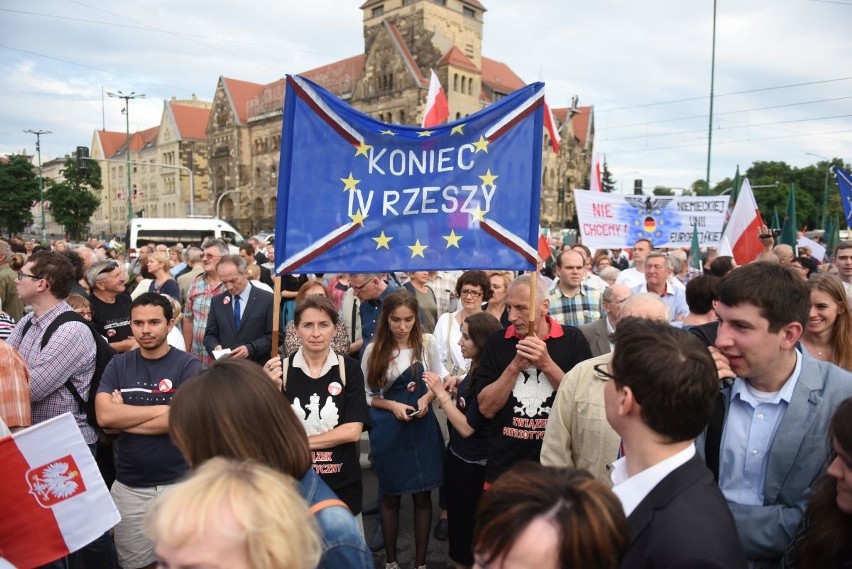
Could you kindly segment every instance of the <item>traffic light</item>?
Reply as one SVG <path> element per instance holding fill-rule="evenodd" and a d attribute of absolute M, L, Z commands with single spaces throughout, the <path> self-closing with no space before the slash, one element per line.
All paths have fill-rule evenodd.
<path fill-rule="evenodd" d="M 76 165 L 77 169 L 82 171 L 87 172 L 89 168 L 89 148 L 84 146 L 78 146 L 76 149 Z"/>
<path fill-rule="evenodd" d="M 635 179 L 634 182 L 634 195 L 643 195 L 643 183 L 642 179 Z"/>

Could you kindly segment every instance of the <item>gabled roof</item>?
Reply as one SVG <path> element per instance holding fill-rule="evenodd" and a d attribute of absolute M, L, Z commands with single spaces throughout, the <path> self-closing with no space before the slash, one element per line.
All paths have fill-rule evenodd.
<path fill-rule="evenodd" d="M 508 94 L 525 86 L 524 81 L 513 72 L 506 64 L 483 56 L 481 69 L 482 77 L 482 83 L 493 91 Z"/>
<path fill-rule="evenodd" d="M 467 4 L 484 12 L 487 9 L 477 0 L 460 0 L 465 4 Z M 382 3 L 387 0 L 367 0 L 358 8 L 363 10 L 373 5 Z"/>
<path fill-rule="evenodd" d="M 131 151 L 138 151 L 151 145 L 155 144 L 159 129 L 159 125 L 154 127 L 153 127 L 131 134 L 130 145 Z M 123 151 L 124 144 L 122 148 Z"/>
<path fill-rule="evenodd" d="M 568 122 L 572 123 L 572 128 L 575 138 L 578 142 L 579 146 L 585 148 L 591 136 L 591 132 L 593 121 L 593 106 L 580 106 L 575 109 L 566 108 L 551 109 L 560 127 L 564 125 Z"/>
<path fill-rule="evenodd" d="M 122 149 L 126 143 L 127 137 L 125 132 L 99 130 L 94 132 L 102 149 L 104 159 L 105 158 L 110 158 L 116 155 L 117 152 Z"/>
<path fill-rule="evenodd" d="M 439 61 L 436 65 L 439 67 L 443 65 L 449 65 L 479 73 L 480 70 L 471 59 L 460 50 L 457 46 L 453 46 Z"/>
<path fill-rule="evenodd" d="M 420 84 L 422 88 L 428 88 L 429 83 L 422 74 L 404 40 L 395 25 L 391 23 L 387 20 L 383 20 L 383 25 L 388 31 L 395 46 L 402 57 L 409 71 L 412 75 L 416 82 Z"/>
<path fill-rule="evenodd" d="M 358 55 L 300 73 L 303 76 L 321 85 L 328 90 L 339 96 L 352 93 L 357 82 L 363 74 L 365 57 L 363 53 Z"/>
<path fill-rule="evenodd" d="M 233 111 L 237 116 L 239 124 L 245 124 L 248 117 L 247 105 L 249 100 L 256 97 L 261 94 L 264 85 L 223 77 L 222 78 L 226 93 L 232 106 Z"/>
<path fill-rule="evenodd" d="M 210 109 L 201 107 L 184 105 L 172 102 L 168 102 L 173 117 L 181 138 L 185 140 L 207 140 L 206 130 L 209 119 Z"/>

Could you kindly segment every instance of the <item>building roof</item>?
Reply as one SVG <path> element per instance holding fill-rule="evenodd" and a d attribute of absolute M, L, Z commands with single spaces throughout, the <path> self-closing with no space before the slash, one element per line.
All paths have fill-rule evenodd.
<path fill-rule="evenodd" d="M 263 89 L 263 85 L 256 83 L 249 82 L 223 77 L 222 79 L 225 85 L 226 91 L 240 124 L 245 124 L 248 118 L 248 101 L 260 95 Z"/>
<path fill-rule="evenodd" d="M 159 129 L 159 125 L 131 134 L 131 151 L 138 151 L 155 144 Z"/>
<path fill-rule="evenodd" d="M 365 55 L 361 54 L 338 61 L 300 73 L 300 75 L 320 84 L 325 88 L 339 96 L 343 97 L 352 93 L 358 80 L 363 76 Z"/>
<path fill-rule="evenodd" d="M 169 102 L 174 120 L 177 126 L 181 139 L 188 140 L 207 140 L 206 130 L 209 119 L 210 109 L 201 107 L 178 104 L 179 103 Z"/>
<path fill-rule="evenodd" d="M 501 93 L 508 94 L 525 86 L 524 81 L 519 77 L 504 63 L 482 56 L 482 83 L 492 90 Z"/>
<path fill-rule="evenodd" d="M 419 83 L 421 87 L 428 88 L 429 82 L 424 77 L 409 49 L 405 41 L 402 37 L 395 25 L 384 19 L 383 24 L 388 31 L 394 44 L 399 52 L 415 81 Z"/>
<path fill-rule="evenodd" d="M 110 158 L 116 155 L 124 146 L 126 144 L 127 136 L 125 132 L 108 131 L 104 130 L 99 130 L 94 132 L 98 138 L 103 154 L 103 158 Z"/>
<path fill-rule="evenodd" d="M 572 124 L 572 128 L 575 138 L 580 146 L 585 148 L 591 136 L 591 130 L 593 118 L 593 106 L 580 106 L 575 109 L 567 108 L 569 107 L 551 109 L 561 129 L 569 120 Z"/>
<path fill-rule="evenodd" d="M 484 12 L 487 9 L 477 0 L 461 0 L 462 3 L 467 4 Z M 363 10 L 373 5 L 382 3 L 387 0 L 367 0 L 358 8 Z"/>
<path fill-rule="evenodd" d="M 438 68 L 443 65 L 451 65 L 458 68 L 467 69 L 474 72 L 479 73 L 480 70 L 471 59 L 460 50 L 457 46 L 453 46 L 439 61 L 437 64 Z"/>

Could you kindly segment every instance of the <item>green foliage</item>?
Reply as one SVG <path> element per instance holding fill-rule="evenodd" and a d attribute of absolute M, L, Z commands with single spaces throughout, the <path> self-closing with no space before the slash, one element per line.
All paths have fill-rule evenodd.
<path fill-rule="evenodd" d="M 608 167 L 608 163 L 604 162 L 603 166 L 602 179 L 602 188 L 601 188 L 603 192 L 611 192 L 615 191 L 616 187 L 615 181 L 612 177 L 612 175 Z"/>
<path fill-rule="evenodd" d="M 692 195 L 699 196 L 705 196 L 716 195 L 712 192 L 711 192 L 706 181 L 700 178 L 691 184 L 690 189 Z"/>
<path fill-rule="evenodd" d="M 51 202 L 51 213 L 55 221 L 63 226 L 66 232 L 71 233 L 71 239 L 77 240 L 83 236 L 93 214 L 100 204 L 100 200 L 92 191 L 102 189 L 100 169 L 96 162 L 88 160 L 89 168 L 85 170 L 78 169 L 74 158 L 68 158 L 65 163 L 64 168 L 61 172 L 65 180 L 60 182 L 50 181 L 49 187 L 46 192 L 46 199 Z"/>
<path fill-rule="evenodd" d="M 28 157 L 23 155 L 10 155 L 6 161 L 0 160 L 0 228 L 11 234 L 22 232 L 27 226 L 33 223 L 31 209 L 33 202 L 39 201 L 39 183 L 36 170 Z"/>
<path fill-rule="evenodd" d="M 653 190 L 653 195 L 664 196 L 675 196 L 674 192 L 671 188 L 660 186 L 656 186 Z"/>

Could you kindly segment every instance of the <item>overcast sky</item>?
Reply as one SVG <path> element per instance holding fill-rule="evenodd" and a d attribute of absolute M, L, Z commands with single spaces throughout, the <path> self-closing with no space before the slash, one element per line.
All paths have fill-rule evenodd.
<path fill-rule="evenodd" d="M 171 97 L 212 99 L 219 75 L 262 84 L 363 52 L 361 0 L 316 0 L 264 2 L 145 0 L 122 2 L 99 0 L 4 0 L 0 6 L 0 154 L 34 152 L 36 138 L 22 129 L 52 130 L 42 141 L 43 160 L 70 152 L 78 145 L 90 146 L 93 131 L 105 125 L 108 130 L 124 131 L 123 101 L 101 97 L 102 89 L 144 93 L 148 98 L 130 102 L 130 131 L 158 125 L 165 100 Z M 483 54 L 508 64 L 525 81 L 545 80 L 551 106 L 567 106 L 576 94 L 581 105 L 594 105 L 598 152 L 604 154 L 618 186 L 628 192 L 634 178 L 642 178 L 646 189 L 656 186 L 684 187 L 706 176 L 713 0 L 601 0 L 578 2 L 567 0 L 481 0 L 486 7 Z M 719 0 L 717 16 L 715 97 L 711 184 L 758 160 L 780 160 L 799 167 L 820 161 L 809 153 L 852 161 L 852 0 Z"/>

